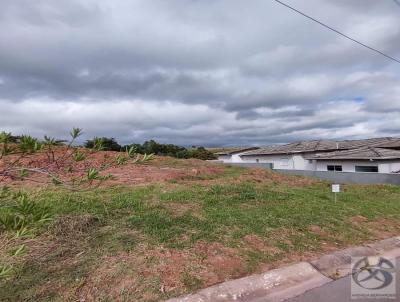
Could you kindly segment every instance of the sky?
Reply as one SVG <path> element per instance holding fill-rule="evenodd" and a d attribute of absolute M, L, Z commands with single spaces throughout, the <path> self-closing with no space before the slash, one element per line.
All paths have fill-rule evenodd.
<path fill-rule="evenodd" d="M 29 134 L 39 137 L 45 134 L 64 139 L 72 127 L 84 128 L 84 139 L 96 136 L 114 137 L 121 143 L 140 143 L 149 139 L 181 145 L 232 146 L 269 145 L 309 139 L 351 139 L 384 136 L 400 136 L 400 65 L 349 41 L 271 0 L 56 0 L 0 0 L 0 130 L 10 131 L 14 134 Z M 400 58 L 400 5 L 391 0 L 285 0 L 291 5 L 351 36 L 396 58 Z"/>

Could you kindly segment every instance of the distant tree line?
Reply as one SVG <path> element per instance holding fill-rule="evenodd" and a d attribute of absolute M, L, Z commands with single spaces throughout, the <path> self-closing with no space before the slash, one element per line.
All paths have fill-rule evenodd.
<path fill-rule="evenodd" d="M 108 151 L 124 152 L 134 146 L 134 152 L 141 154 L 153 154 L 163 156 L 168 156 L 185 159 L 192 158 L 207 160 L 217 159 L 216 155 L 203 147 L 192 146 L 190 149 L 172 144 L 165 144 L 159 143 L 154 140 L 147 141 L 142 144 L 138 144 L 120 145 L 115 138 L 101 137 L 95 137 L 84 142 L 84 147 L 92 149 L 98 149 L 98 146 L 101 146 L 101 150 Z M 9 143 L 20 144 L 21 140 L 27 136 L 16 136 L 9 133 L 7 135 Z M 52 139 L 51 138 L 52 145 L 62 145 L 67 142 L 64 140 Z M 43 141 L 45 143 L 51 139 L 46 135 Z"/>
<path fill-rule="evenodd" d="M 187 148 L 171 144 L 162 144 L 157 142 L 153 140 L 147 141 L 142 144 L 131 144 L 122 146 L 113 138 L 102 137 L 100 138 L 96 137 L 86 141 L 84 145 L 87 148 L 94 148 L 97 142 L 101 139 L 103 150 L 108 151 L 124 151 L 133 147 L 137 153 L 144 154 L 154 154 L 164 156 L 168 156 L 185 159 L 190 158 L 194 158 L 198 159 L 207 160 L 216 159 L 216 156 L 211 152 L 203 147 L 197 147 Z"/>

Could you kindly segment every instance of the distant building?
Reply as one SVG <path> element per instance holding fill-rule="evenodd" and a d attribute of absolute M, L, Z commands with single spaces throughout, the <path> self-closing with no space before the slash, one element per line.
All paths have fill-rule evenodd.
<path fill-rule="evenodd" d="M 239 155 L 246 152 L 256 150 L 260 148 L 258 147 L 240 147 L 236 148 L 227 148 L 227 150 L 216 153 L 217 156 L 219 161 L 223 161 L 225 163 L 238 163 L 242 162 L 242 160 Z"/>
<path fill-rule="evenodd" d="M 378 138 L 359 140 L 350 140 L 338 141 L 324 140 L 304 141 L 287 144 L 249 150 L 242 149 L 218 154 L 218 159 L 227 163 L 260 163 L 271 164 L 273 169 L 294 170 L 328 171 L 347 172 L 391 173 L 400 173 L 400 138 L 385 137 L 383 138 Z"/>
<path fill-rule="evenodd" d="M 385 148 L 371 147 L 365 147 L 361 148 L 313 155 L 307 159 L 312 161 L 314 165 L 314 170 L 319 171 L 330 171 L 353 172 L 364 172 L 387 173 L 400 173 L 400 151 Z"/>

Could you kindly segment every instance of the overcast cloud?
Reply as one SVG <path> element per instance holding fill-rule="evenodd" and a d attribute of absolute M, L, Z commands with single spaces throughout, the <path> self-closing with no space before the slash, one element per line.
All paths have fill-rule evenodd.
<path fill-rule="evenodd" d="M 83 127 L 87 138 L 97 135 L 115 137 L 120 143 L 141 142 L 148 139 L 185 145 L 264 145 L 304 139 L 355 138 L 382 136 L 400 136 L 400 66 L 349 41 L 296 14 L 272 0 L 57 0 L 0 0 L 0 129 L 18 134 L 27 133 L 38 136 L 46 134 L 62 138 L 74 126 Z M 400 58 L 400 7 L 393 0 L 285 0 L 290 4 L 352 36 L 395 57 Z"/>

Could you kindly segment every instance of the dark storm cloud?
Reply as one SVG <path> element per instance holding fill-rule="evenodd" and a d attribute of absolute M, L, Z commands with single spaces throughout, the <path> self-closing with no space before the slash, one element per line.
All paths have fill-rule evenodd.
<path fill-rule="evenodd" d="M 0 123 L 0 127 L 10 131 L 61 136 L 71 126 L 85 127 L 87 136 L 106 135 L 116 137 L 125 142 L 140 141 L 151 138 L 188 145 L 196 144 L 213 145 L 247 145 L 277 143 L 298 139 L 357 137 L 396 134 L 397 125 L 390 122 L 393 114 L 400 111 L 400 91 L 398 67 L 393 63 L 338 36 L 271 1 L 256 0 L 251 3 L 237 0 L 198 1 L 178 0 L 93 1 L 3 0 L 0 5 Z M 292 0 L 291 4 L 351 35 L 394 56 L 400 57 L 400 8 L 390 1 L 386 2 L 365 0 L 312 0 L 308 1 Z"/>

